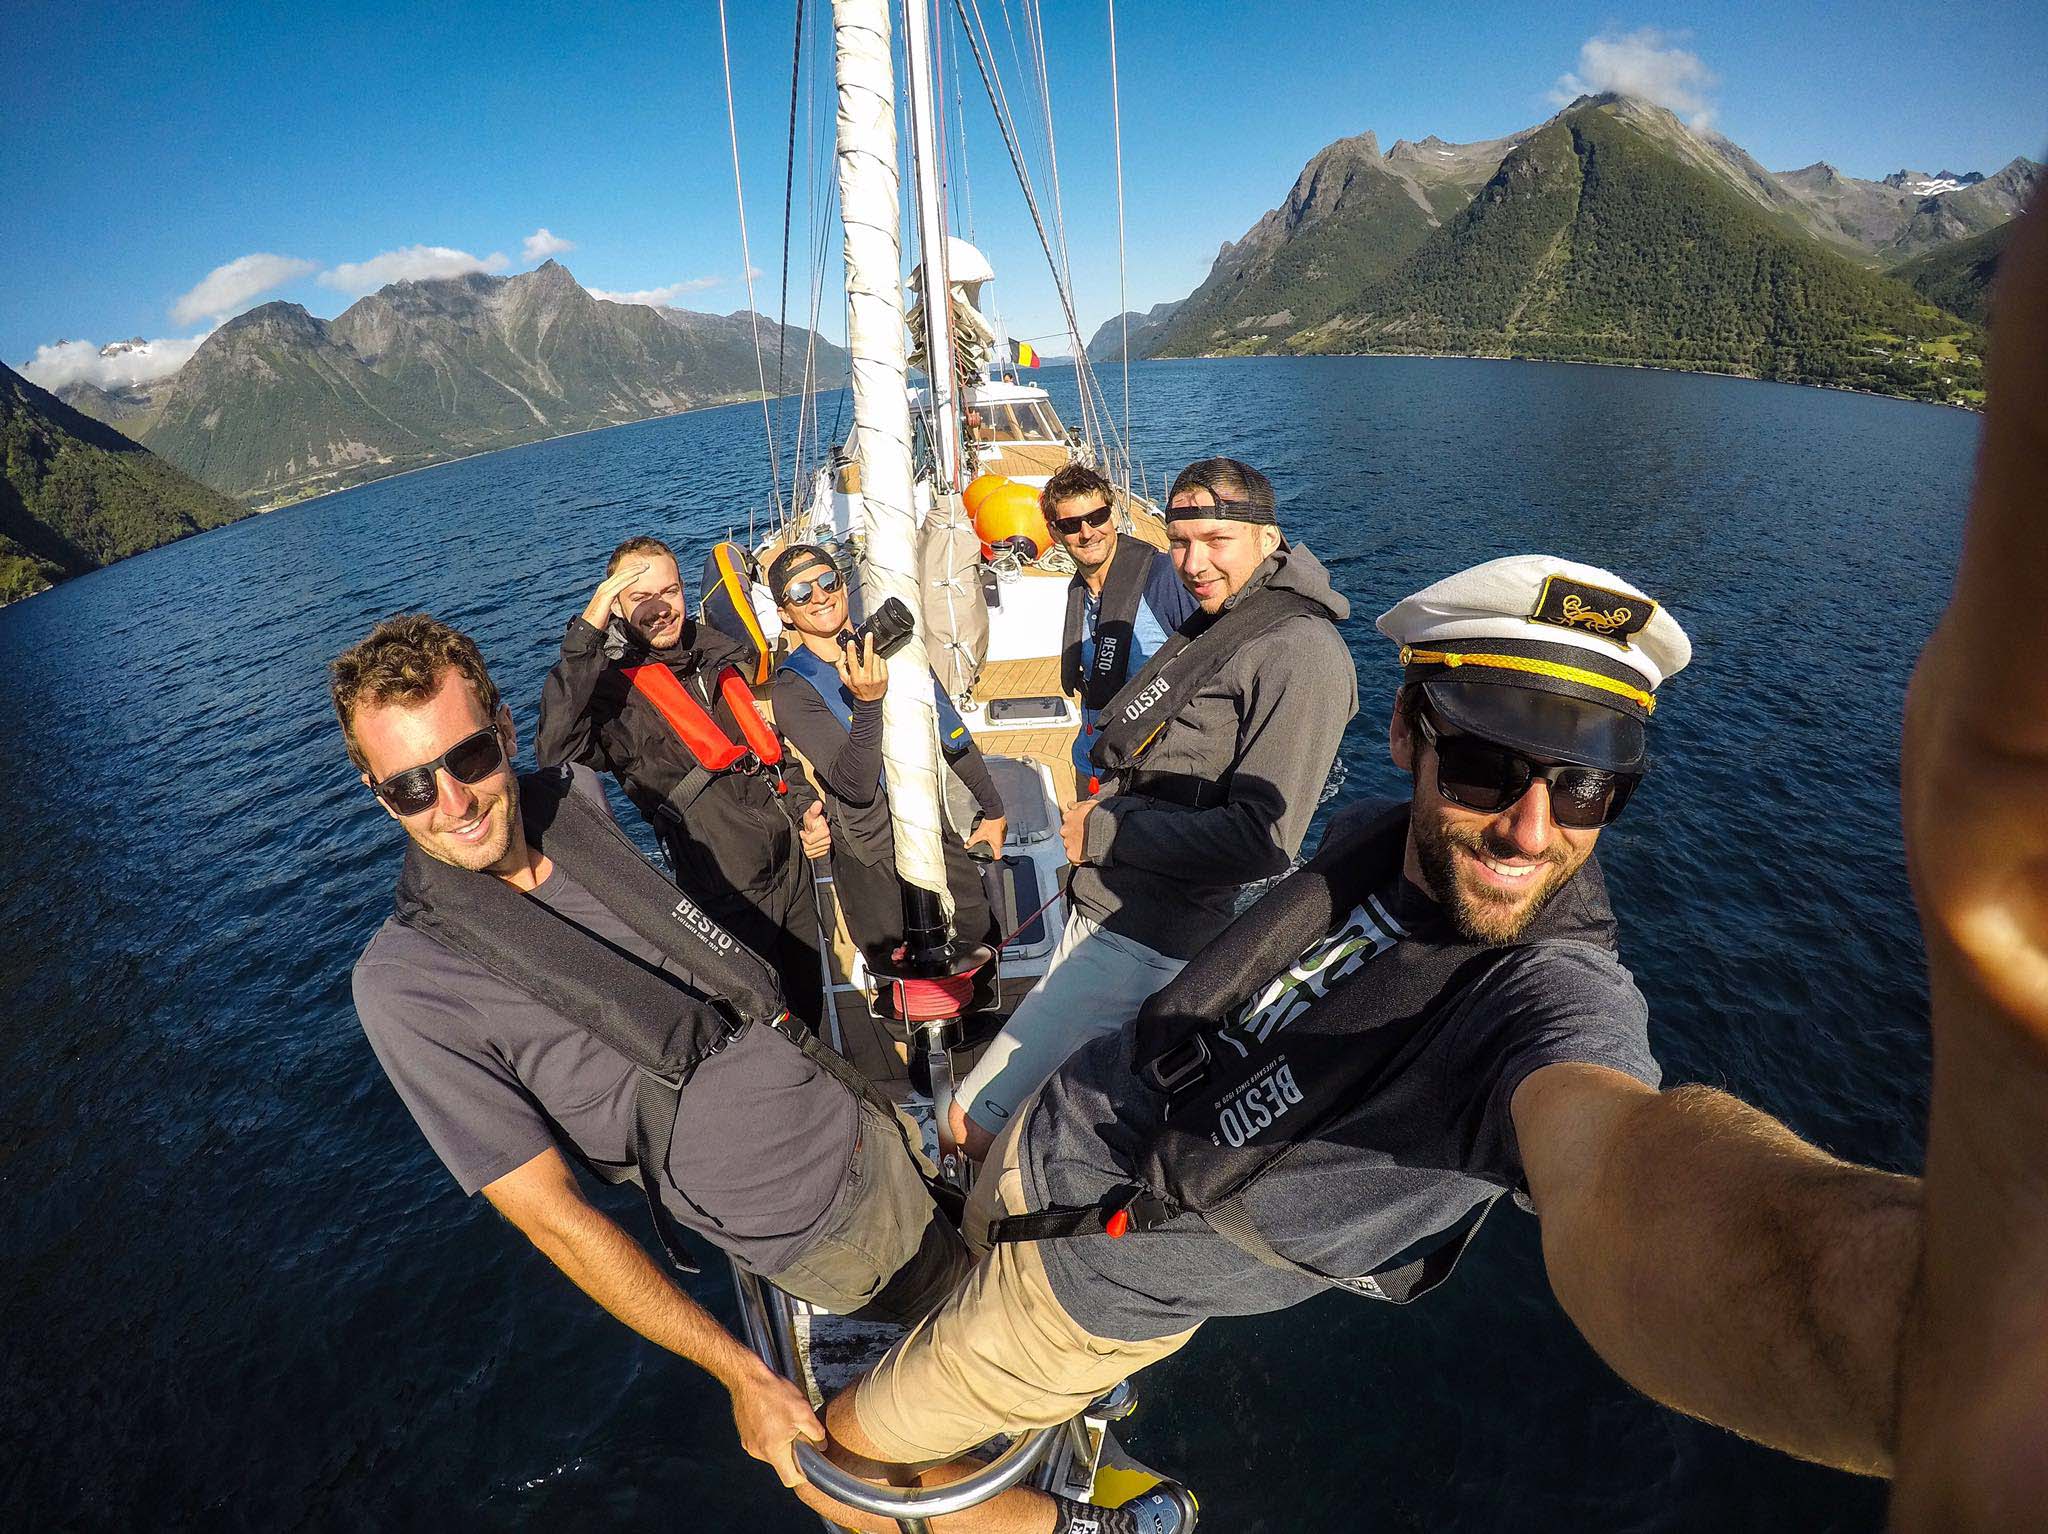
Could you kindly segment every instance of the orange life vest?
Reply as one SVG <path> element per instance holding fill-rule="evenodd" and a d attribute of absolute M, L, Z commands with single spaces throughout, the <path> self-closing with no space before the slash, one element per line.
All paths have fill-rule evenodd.
<path fill-rule="evenodd" d="M 623 673 L 638 692 L 655 708 L 703 769 L 715 773 L 741 766 L 749 753 L 762 767 L 779 767 L 783 756 L 780 738 L 759 711 L 751 691 L 734 666 L 728 664 L 719 671 L 716 685 L 738 724 L 743 740 L 737 743 L 728 738 L 718 724 L 666 665 L 653 663 L 623 668 Z"/>

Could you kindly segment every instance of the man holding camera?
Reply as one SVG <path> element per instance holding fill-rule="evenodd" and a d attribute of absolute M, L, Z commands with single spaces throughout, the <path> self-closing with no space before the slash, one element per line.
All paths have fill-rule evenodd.
<path fill-rule="evenodd" d="M 1179 1350 L 1208 1319 L 1278 1312 L 1330 1289 L 1406 1305 L 1446 1280 L 1490 1210 L 1507 1196 L 1540 1216 L 1545 1274 L 1568 1317 L 1617 1372 L 1657 1400 L 1793 1454 L 1870 1475 L 1892 1466 L 1899 1353 L 1923 1228 L 1918 1182 L 1834 1159 L 1757 1110 L 1703 1085 L 1660 1090 L 1645 1001 L 1624 964 L 1594 846 L 1644 776 L 1658 689 L 1692 653 L 1680 624 L 1639 588 L 1602 569 L 1534 555 L 1493 560 L 1433 584 L 1380 617 L 1404 667 L 1387 737 L 1393 762 L 1414 780 L 1407 802 L 1364 805 L 1337 818 L 1317 855 L 1238 918 L 1122 1027 L 1081 1047 L 1013 1117 L 971 1195 L 962 1231 L 982 1257 L 970 1278 L 825 1413 L 837 1457 L 859 1473 L 940 1463 L 989 1437 L 1063 1421 L 1116 1381 Z M 972 1529 L 1140 1534 L 1187 1529 L 1189 1509 L 1174 1497 L 1130 1517 L 1014 1490 L 978 1508 Z"/>
<path fill-rule="evenodd" d="M 783 774 L 780 739 L 759 713 L 740 674 L 755 663 L 739 643 L 688 617 L 676 558 L 666 544 L 643 535 L 622 542 L 608 560 L 607 575 L 564 634 L 560 659 L 545 681 L 535 751 L 543 768 L 573 762 L 613 774 L 656 833 L 678 879 L 728 931 L 778 969 L 792 1013 L 813 1029 L 819 1024 L 823 998 L 822 960 L 807 860 L 829 851 L 828 823 L 802 773 Z"/>
<path fill-rule="evenodd" d="M 888 686 L 888 642 L 872 632 L 850 633 L 846 584 L 828 553 L 814 545 L 800 544 L 783 550 L 769 566 L 768 584 L 789 633 L 799 641 L 774 678 L 772 698 L 779 727 L 811 766 L 831 824 L 833 882 L 852 938 L 870 960 L 885 956 L 905 938 L 900 888 L 895 872 L 893 835 L 881 758 L 882 700 Z M 1000 937 L 970 848 L 982 848 L 986 857 L 1002 856 L 1006 809 L 980 752 L 935 678 L 933 684 L 945 759 L 979 806 L 980 820 L 965 842 L 949 833 L 943 837 L 948 880 L 955 904 L 955 928 L 964 938 L 997 941 Z"/>

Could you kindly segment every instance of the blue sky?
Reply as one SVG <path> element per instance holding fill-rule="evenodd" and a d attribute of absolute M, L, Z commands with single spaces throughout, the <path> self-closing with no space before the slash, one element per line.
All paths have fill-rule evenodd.
<path fill-rule="evenodd" d="M 193 343 L 223 313 L 284 297 L 330 317 L 383 277 L 468 263 L 519 272 L 551 248 L 587 287 L 723 312 L 745 305 L 714 0 L 600 7 L 332 5 L 115 6 L 10 2 L 0 14 L 0 207 L 0 358 L 17 367 L 60 337 L 102 343 L 131 335 Z M 1953 4 L 1731 6 L 1562 7 L 1123 2 L 1118 11 L 1131 307 L 1191 291 L 1217 251 L 1281 198 L 1307 157 L 1330 140 L 1371 128 L 1381 138 L 1493 138 L 1543 119 L 1575 81 L 1640 80 L 1780 170 L 1822 159 L 1870 178 L 1898 168 L 1986 170 L 2048 148 L 2048 5 Z M 1068 246 L 1084 334 L 1119 308 L 1106 16 L 1103 0 L 1044 0 Z M 758 306 L 777 309 L 793 0 L 727 0 Z M 1064 350 L 1055 298 L 967 51 L 956 40 L 969 172 L 954 198 L 998 271 L 993 301 L 1013 330 Z M 1038 175 L 1045 155 L 1022 45 L 1022 0 L 979 0 Z M 800 311 L 809 215 L 799 201 L 791 305 Z M 829 146 L 830 93 L 819 92 L 820 146 Z M 824 329 L 844 328 L 829 296 Z M 814 37 L 830 7 L 812 0 Z M 808 158 L 799 117 L 798 182 Z"/>

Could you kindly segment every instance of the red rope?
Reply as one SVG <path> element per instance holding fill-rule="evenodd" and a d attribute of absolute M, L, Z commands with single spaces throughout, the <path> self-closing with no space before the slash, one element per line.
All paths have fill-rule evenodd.
<path fill-rule="evenodd" d="M 911 1024 L 959 1017 L 973 994 L 975 971 L 963 974 L 933 979 L 899 979 L 892 982 L 899 1017 Z"/>

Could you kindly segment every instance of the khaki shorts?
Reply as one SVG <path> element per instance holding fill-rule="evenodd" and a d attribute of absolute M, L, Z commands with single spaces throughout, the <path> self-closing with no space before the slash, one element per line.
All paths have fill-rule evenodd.
<path fill-rule="evenodd" d="M 1184 1346 L 1196 1329 L 1140 1343 L 1098 1338 L 1076 1324 L 1057 1301 L 1035 1242 L 1005 1242 L 989 1248 L 986 1230 L 997 1212 L 1022 1213 L 1026 1208 L 1018 1157 L 1019 1132 L 1031 1105 L 1027 1103 L 996 1143 L 968 1201 L 963 1230 L 980 1259 L 952 1296 L 908 1333 L 855 1387 L 854 1407 L 859 1426 L 882 1458 L 908 1466 L 947 1460 L 1001 1432 L 1011 1433 L 1063 1423 L 1124 1378 Z"/>
<path fill-rule="evenodd" d="M 786 1269 L 770 1278 L 783 1291 L 837 1314 L 909 1325 L 923 1316 L 952 1291 L 971 1266 L 971 1256 L 946 1217 L 938 1211 L 920 1172 L 921 1150 L 914 1161 L 902 1131 L 876 1107 L 862 1103 L 855 1149 L 831 1225 Z M 905 1119 L 910 1145 L 919 1145 L 917 1128 Z"/>

